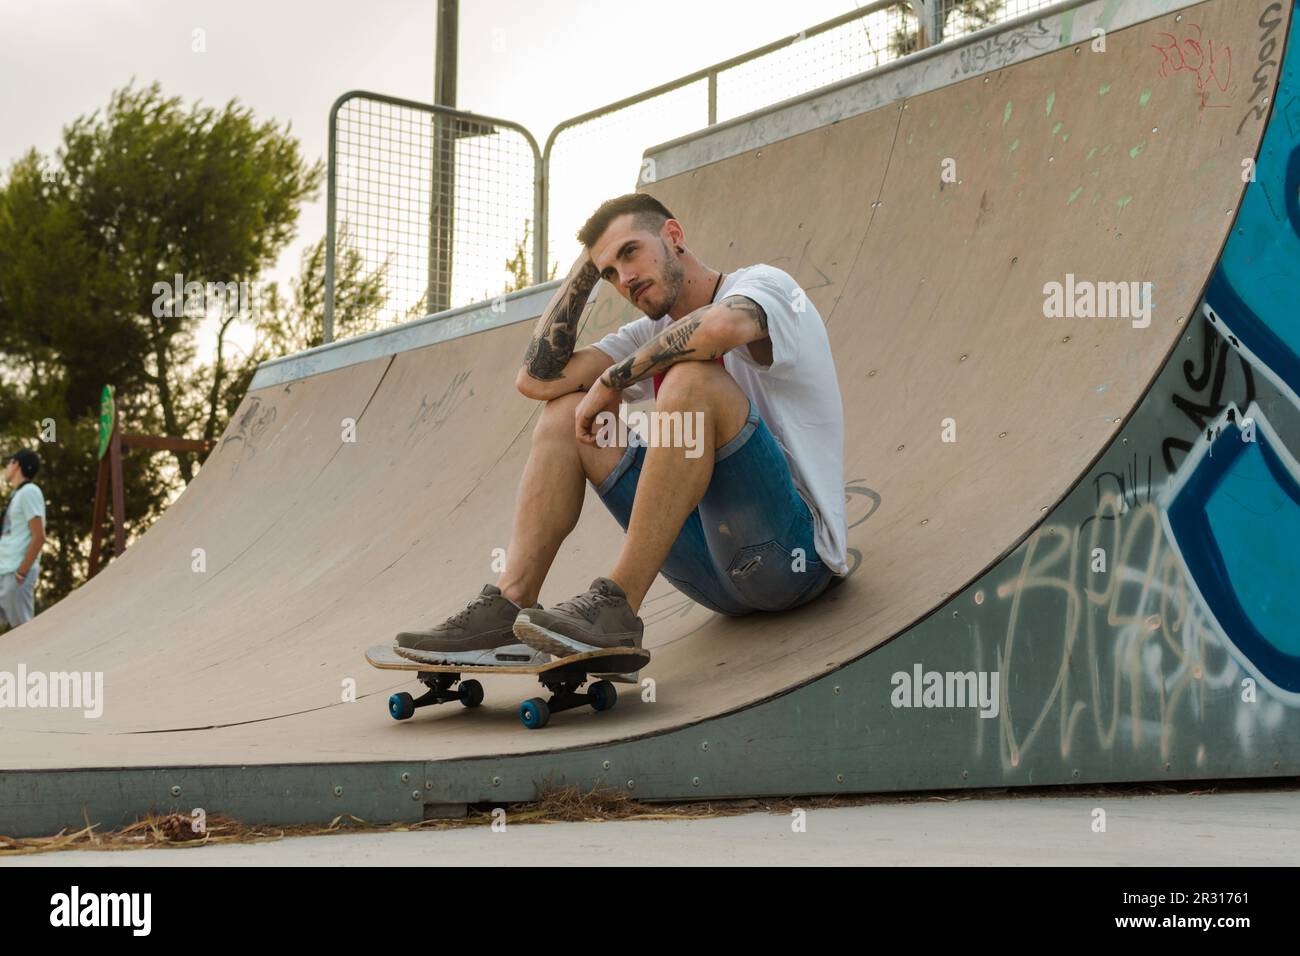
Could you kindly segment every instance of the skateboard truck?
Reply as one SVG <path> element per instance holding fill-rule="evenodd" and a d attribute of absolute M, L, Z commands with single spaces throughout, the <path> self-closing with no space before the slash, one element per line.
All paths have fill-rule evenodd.
<path fill-rule="evenodd" d="M 485 698 L 481 682 L 472 679 L 461 682 L 459 689 L 451 689 L 460 678 L 460 674 L 441 672 L 435 673 L 423 672 L 418 675 L 419 681 L 428 687 L 428 691 L 416 699 L 406 692 L 394 693 L 389 699 L 388 705 L 391 716 L 397 720 L 407 719 L 413 715 L 415 710 L 421 707 L 456 701 L 468 708 L 478 707 Z"/>
<path fill-rule="evenodd" d="M 539 675 L 539 680 L 552 695 L 549 700 L 538 697 L 523 702 L 519 709 L 520 720 L 528 729 L 539 729 L 547 724 L 552 714 L 589 704 L 594 711 L 600 712 L 610 710 L 617 701 L 617 690 L 609 680 L 599 679 L 593 682 L 586 693 L 580 693 L 581 688 L 591 675 L 584 667 L 577 667 L 552 670 Z"/>
<path fill-rule="evenodd" d="M 549 694 L 550 698 L 536 697 L 523 701 L 518 708 L 519 719 L 528 729 L 538 729 L 547 725 L 552 714 L 585 706 L 597 712 L 607 711 L 615 706 L 619 696 L 610 678 L 617 680 L 624 674 L 635 674 L 650 660 L 650 653 L 641 649 L 617 648 L 596 650 L 541 664 L 522 665 L 504 664 L 451 664 L 420 660 L 403 649 L 377 644 L 366 651 L 366 658 L 371 665 L 383 669 L 415 671 L 417 679 L 428 689 L 418 698 L 404 692 L 393 694 L 388 701 L 389 714 L 400 722 L 411 718 L 418 708 L 457 701 L 468 708 L 475 708 L 484 701 L 483 687 L 476 679 L 461 680 L 463 674 L 527 674 L 535 676 Z"/>

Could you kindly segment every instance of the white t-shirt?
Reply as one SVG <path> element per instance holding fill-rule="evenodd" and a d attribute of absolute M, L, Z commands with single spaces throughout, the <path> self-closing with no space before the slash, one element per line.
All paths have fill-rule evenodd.
<path fill-rule="evenodd" d="M 752 401 L 787 458 L 796 488 L 813 515 L 816 549 L 822 561 L 837 575 L 847 574 L 847 528 L 844 498 L 843 446 L 843 406 L 824 322 L 810 299 L 787 272 L 766 264 L 755 264 L 726 275 L 714 300 L 719 303 L 729 295 L 745 295 L 764 309 L 773 350 L 771 366 L 758 365 L 747 345 L 724 353 L 724 367 Z M 592 344 L 617 362 L 634 353 L 674 321 L 669 315 L 655 321 L 643 315 Z M 623 390 L 627 401 L 633 402 L 654 397 L 649 377 Z"/>
<path fill-rule="evenodd" d="M 15 573 L 21 565 L 32 539 L 29 521 L 35 517 L 45 518 L 45 501 L 39 488 L 29 480 L 23 484 L 11 495 L 0 526 L 0 574 Z M 32 568 L 39 564 L 40 557 L 39 552 Z"/>

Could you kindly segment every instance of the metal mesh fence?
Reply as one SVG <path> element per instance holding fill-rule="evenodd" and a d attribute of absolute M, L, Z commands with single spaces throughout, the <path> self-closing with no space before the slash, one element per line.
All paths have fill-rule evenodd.
<path fill-rule="evenodd" d="M 353 94 L 336 104 L 332 130 L 330 185 L 330 259 L 327 276 L 328 318 L 334 319 L 347 293 L 346 284 L 361 275 L 380 274 L 383 293 L 375 324 L 388 324 L 479 301 L 534 281 L 538 160 L 537 146 L 525 129 L 497 120 L 370 94 Z"/>
<path fill-rule="evenodd" d="M 644 147 L 682 136 L 708 125 L 739 116 L 876 68 L 940 40 L 955 38 L 1054 4 L 1060 0 L 934 0 L 921 11 L 936 22 L 922 25 L 910 0 L 881 0 L 772 44 L 617 105 L 559 124 L 547 152 L 547 260 L 563 273 L 582 249 L 573 234 L 602 200 L 634 189 L 639 181 Z"/>
<path fill-rule="evenodd" d="M 942 40 L 948 40 L 972 33 L 996 23 L 1000 23 L 1055 4 L 1061 0 L 938 0 L 939 8 L 943 21 Z"/>
<path fill-rule="evenodd" d="M 704 126 L 708 110 L 708 82 L 702 78 L 685 86 L 565 128 L 564 135 L 555 139 L 549 155 L 548 200 L 548 262 L 556 265 L 558 274 L 563 276 L 582 248 L 575 237 L 577 231 L 602 200 L 634 190 L 638 176 L 641 152 L 644 145 L 674 138 Z"/>
<path fill-rule="evenodd" d="M 562 123 L 554 129 L 543 161 L 531 136 L 518 124 L 371 94 L 350 94 L 338 102 L 332 128 L 327 322 L 342 297 L 334 282 L 347 255 L 356 255 L 365 271 L 382 270 L 385 300 L 377 320 L 386 324 L 485 299 L 566 270 L 581 250 L 574 233 L 602 200 L 636 188 L 644 148 L 857 75 L 942 40 L 950 40 L 1055 4 L 1055 0 L 879 0 L 832 20 L 642 94 Z M 541 174 L 545 176 L 546 197 L 535 192 Z"/>
<path fill-rule="evenodd" d="M 820 33 L 798 35 L 786 46 L 734 66 L 719 73 L 717 83 L 717 121 L 726 120 L 859 74 L 911 52 L 917 48 L 917 22 L 910 6 L 896 4 L 877 9 L 866 7 L 860 17 Z"/>

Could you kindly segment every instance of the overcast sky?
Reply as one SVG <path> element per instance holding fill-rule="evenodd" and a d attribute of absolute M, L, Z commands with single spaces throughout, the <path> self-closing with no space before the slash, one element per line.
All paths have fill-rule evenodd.
<path fill-rule="evenodd" d="M 135 78 L 139 87 L 159 80 L 165 94 L 217 106 L 237 97 L 261 120 L 289 121 L 309 160 L 325 159 L 328 110 L 339 93 L 360 88 L 427 102 L 432 99 L 436 7 L 432 0 L 0 0 L 0 163 L 5 169 L 31 146 L 48 155 L 58 146 L 64 125 L 107 104 L 110 93 Z M 597 0 L 462 0 L 460 13 L 458 107 L 523 123 L 541 144 L 557 122 L 782 37 L 863 5 L 863 0 L 660 0 L 650 3 Z M 303 209 L 297 238 L 270 277 L 282 281 L 296 274 L 299 249 L 325 232 L 324 196 Z M 191 51 L 194 29 L 205 30 L 206 52 Z"/>

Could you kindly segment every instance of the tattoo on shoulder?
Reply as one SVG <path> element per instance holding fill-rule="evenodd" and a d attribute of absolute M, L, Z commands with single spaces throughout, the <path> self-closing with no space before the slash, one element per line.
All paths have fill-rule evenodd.
<path fill-rule="evenodd" d="M 732 295 L 724 299 L 722 304 L 736 311 L 747 315 L 754 320 L 758 327 L 765 335 L 768 331 L 768 319 L 763 308 L 753 300 L 743 295 Z"/>

